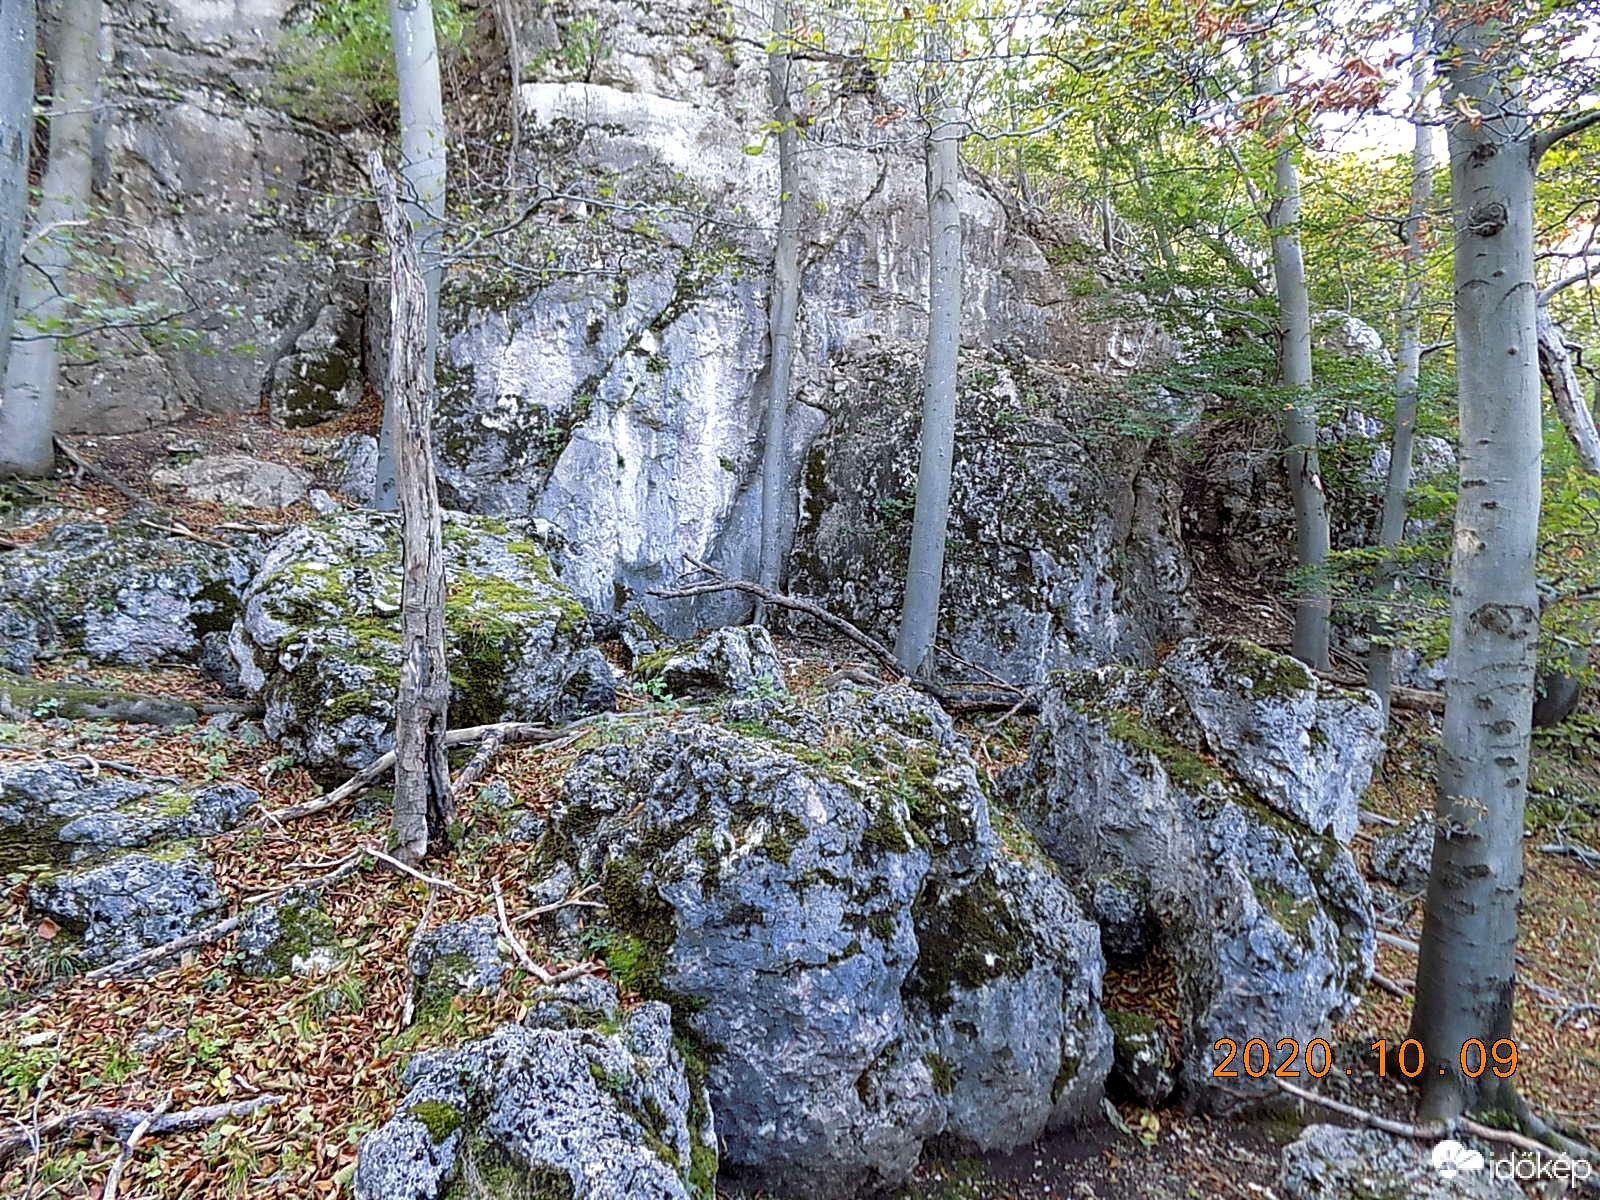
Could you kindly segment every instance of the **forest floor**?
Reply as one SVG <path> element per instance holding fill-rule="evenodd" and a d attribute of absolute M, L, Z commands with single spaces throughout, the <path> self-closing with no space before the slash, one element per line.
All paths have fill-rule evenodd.
<path fill-rule="evenodd" d="M 245 979 L 229 968 L 234 954 L 227 941 L 191 952 L 146 979 L 88 982 L 25 910 L 26 870 L 6 878 L 0 901 L 0 1125 L 26 1132 L 59 1113 L 97 1105 L 146 1110 L 165 1100 L 178 1109 L 272 1094 L 284 1099 L 245 1118 L 142 1142 L 126 1169 L 121 1200 L 330 1197 L 346 1193 L 361 1136 L 388 1118 L 400 1096 L 397 1067 L 414 1049 L 476 1037 L 525 1011 L 536 985 L 517 973 L 498 994 L 469 997 L 427 1029 L 404 1027 L 407 947 L 419 926 L 490 912 L 495 880 L 513 898 L 527 889 L 525 847 L 496 839 L 498 810 L 468 798 L 463 813 L 466 836 L 454 855 L 427 865 L 455 890 L 433 889 L 375 863 L 327 889 L 325 905 L 341 931 L 344 963 L 317 978 Z M 1004 1157 L 929 1159 L 905 1195 L 920 1200 L 1059 1197 L 1117 1200 L 1274 1196 L 1279 1147 L 1324 1112 L 1287 1106 L 1261 1118 L 1221 1120 L 1119 1105 L 1124 1134 L 1107 1127 L 1088 1141 L 1064 1134 Z M 1529 850 L 1522 945 L 1526 963 L 1517 1009 L 1518 1082 L 1537 1110 L 1600 1141 L 1600 873 L 1578 860 Z M 269 811 L 318 795 L 320 786 L 269 743 L 211 723 L 167 729 L 55 720 L 0 725 L 0 762 L 87 758 L 200 783 L 232 780 L 259 790 Z M 217 838 L 209 849 L 232 902 L 322 873 L 363 844 L 383 843 L 386 795 L 376 790 L 354 804 L 280 826 L 270 821 Z M 1529 843 L 1600 845 L 1600 722 L 1585 715 L 1565 731 L 1538 739 Z M 1410 1002 L 1373 984 L 1360 1008 L 1331 1037 L 1340 1071 L 1317 1084 L 1330 1094 L 1406 1119 L 1412 1098 L 1391 1057 L 1407 1028 Z M 53 1142 L 0 1168 L 0 1196 L 97 1198 L 119 1149 L 110 1139 Z M 1434 718 L 1402 713 L 1387 762 L 1365 798 L 1370 812 L 1401 821 L 1430 808 Z M 596 728 L 563 747 L 507 746 L 484 779 L 503 781 L 522 805 L 536 810 L 549 802 L 571 762 L 606 734 Z M 213 696 L 213 686 L 193 670 L 89 670 L 87 674 L 119 686 L 196 698 Z M 1031 723 L 1013 719 L 966 727 L 984 767 L 995 770 L 1025 753 Z M 802 691 L 842 662 L 825 647 L 790 643 L 792 683 Z M 52 488 L 55 504 L 109 517 L 126 503 L 101 485 Z M 1418 902 L 1374 883 L 1391 934 L 1414 941 L 1419 928 Z M 1376 969 L 1404 987 L 1414 975 L 1415 959 L 1396 944 L 1383 944 Z M 1107 989 L 1161 998 L 1169 988 L 1112 976 Z M 635 695 L 624 702 L 670 721 L 683 711 Z M 1391 1045 L 1389 1076 L 1379 1079 L 1369 1046 L 1383 1038 Z M 1361 858 L 1383 826 L 1364 823 L 1356 847 Z M 208 513 L 179 509 L 169 518 L 204 523 Z M 36 530 L 7 531 L 23 541 Z"/>

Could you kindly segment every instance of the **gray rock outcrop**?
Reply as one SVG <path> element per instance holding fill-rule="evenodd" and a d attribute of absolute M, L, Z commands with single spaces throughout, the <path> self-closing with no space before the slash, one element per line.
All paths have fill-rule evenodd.
<path fill-rule="evenodd" d="M 176 467 L 162 468 L 151 473 L 152 482 L 159 485 L 182 488 L 188 499 L 249 508 L 282 508 L 304 500 L 311 480 L 310 474 L 297 468 L 240 454 L 226 454 L 200 457 Z"/>
<path fill-rule="evenodd" d="M 395 1117 L 363 1139 L 353 1183 L 356 1200 L 442 1200 L 447 1196 L 556 1196 L 579 1200 L 712 1200 L 717 1158 L 716 1136 L 702 1086 L 691 1074 L 673 1040 L 671 1014 L 665 1005 L 651 1002 L 623 1012 L 612 987 L 590 978 L 575 981 L 548 993 L 521 1025 L 503 1025 L 488 1037 L 451 1050 L 420 1054 L 405 1067 L 406 1094 Z"/>
<path fill-rule="evenodd" d="M 33 915 L 47 917 L 79 939 L 77 953 L 89 967 L 109 963 L 188 934 L 215 919 L 225 902 L 207 858 L 192 844 L 179 842 L 154 851 L 130 851 L 113 854 L 91 865 L 66 869 L 43 876 L 28 887 L 28 906 Z"/>
<path fill-rule="evenodd" d="M 1290 660 L 1229 639 L 1190 639 L 1153 672 L 1117 667 L 1052 676 L 1041 699 L 1041 720 L 1029 760 L 1011 779 L 1018 814 L 1068 876 L 1092 890 L 1102 876 L 1147 899 L 1153 932 L 1149 953 L 1169 960 L 1177 978 L 1185 1053 L 1179 1074 L 1191 1106 L 1226 1108 L 1255 1085 L 1242 1077 L 1225 1093 L 1211 1076 L 1210 1048 L 1217 1039 L 1260 1028 L 1303 1040 L 1323 1034 L 1358 998 L 1370 973 L 1375 942 L 1370 897 L 1341 833 L 1354 827 L 1358 801 L 1379 748 L 1375 699 L 1323 685 Z M 1220 735 L 1227 728 L 1249 733 L 1233 745 Z"/>
<path fill-rule="evenodd" d="M 1383 833 L 1373 839 L 1370 858 L 1373 874 L 1378 878 L 1410 894 L 1420 894 L 1428 884 L 1436 823 L 1432 813 L 1419 813 L 1411 821 L 1397 829 Z"/>
<path fill-rule="evenodd" d="M 1427 1144 L 1396 1137 L 1383 1131 L 1316 1124 L 1308 1126 L 1282 1153 L 1279 1186 L 1286 1200 L 1398 1200 L 1524 1200 L 1525 1193 L 1513 1184 L 1497 1182 L 1481 1167 L 1483 1148 L 1466 1147 L 1466 1153 L 1479 1155 L 1479 1169 L 1462 1171 L 1446 1179 L 1434 1165 Z"/>
<path fill-rule="evenodd" d="M 266 730 L 301 761 L 315 768 L 358 768 L 389 748 L 400 665 L 398 520 L 391 514 L 349 512 L 298 526 L 273 544 L 247 590 L 230 642 L 244 688 L 264 700 Z M 612 670 L 591 644 L 587 615 L 553 572 L 544 544 L 500 521 L 451 514 L 443 530 L 447 577 L 446 628 L 452 672 L 451 723 L 469 725 L 504 719 L 560 719 L 612 706 Z"/>
<path fill-rule="evenodd" d="M 1164 444 L 1137 430 L 1137 406 L 1132 396 L 1110 398 L 1066 372 L 1039 363 L 972 355 L 962 360 L 951 501 L 954 518 L 945 561 L 939 637 L 959 656 L 1013 680 L 1034 680 L 1051 669 L 1092 666 L 1111 660 L 1153 663 L 1156 646 L 1187 633 L 1191 616 L 1190 571 L 1180 532 L 1177 472 Z M 806 457 L 800 524 L 790 570 L 792 590 L 812 597 L 862 627 L 892 641 L 903 584 L 917 473 L 921 391 L 920 350 L 909 346 L 856 359 L 829 400 L 830 420 Z M 1164 412 L 1144 417 L 1153 427 L 1170 428 L 1175 416 Z M 964 668 L 949 659 L 943 665 L 958 675 Z"/>
<path fill-rule="evenodd" d="M 943 1133 L 986 1147 L 1021 1145 L 1049 1127 L 1096 1118 L 1111 1040 L 1098 1006 L 1102 967 L 1096 933 L 1038 849 L 996 838 L 976 771 L 942 711 L 907 688 L 839 691 L 805 705 L 767 696 L 726 702 L 720 724 L 689 719 L 633 745 L 606 746 L 584 756 L 568 774 L 535 861 L 600 879 L 607 908 L 606 960 L 622 986 L 671 1003 L 681 1028 L 704 1049 L 712 1099 L 730 1168 L 794 1197 L 863 1195 L 904 1181 L 926 1140 Z"/>
<path fill-rule="evenodd" d="M 91 521 L 58 525 L 39 541 L 0 553 L 0 666 L 26 675 L 35 659 L 77 650 L 96 663 L 142 666 L 165 660 L 196 661 L 207 633 L 229 628 L 239 608 L 241 594 L 253 568 L 253 551 L 213 546 L 151 530 L 134 521 L 112 523 Z"/>
<path fill-rule="evenodd" d="M 168 781 L 95 773 L 87 766 L 65 763 L 0 764 L 0 873 L 28 865 L 77 863 L 111 851 L 157 846 L 166 842 L 212 836 L 237 827 L 260 801 L 257 792 L 230 782 L 185 790 Z"/>
<path fill-rule="evenodd" d="M 416 1011 L 425 1015 L 438 1012 L 458 995 L 474 991 L 494 991 L 499 987 L 505 972 L 513 965 L 509 954 L 501 948 L 499 927 L 495 915 L 483 915 L 471 919 L 446 922 L 419 935 L 408 950 L 407 961 L 412 997 Z"/>
<path fill-rule="evenodd" d="M 323 975 L 336 968 L 344 956 L 338 944 L 337 926 L 322 906 L 320 895 L 316 891 L 295 889 L 267 901 L 243 909 L 235 942 L 239 971 L 245 975 L 264 978 Z"/>
<path fill-rule="evenodd" d="M 730 626 L 716 631 L 697 642 L 675 645 L 636 657 L 632 673 L 646 684 L 674 697 L 704 697 L 722 693 L 741 693 L 759 687 L 781 692 L 787 690 L 783 665 L 769 632 L 761 626 Z"/>

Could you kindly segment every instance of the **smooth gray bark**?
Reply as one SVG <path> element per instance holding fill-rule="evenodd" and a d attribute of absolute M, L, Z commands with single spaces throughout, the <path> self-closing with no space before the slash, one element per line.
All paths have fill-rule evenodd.
<path fill-rule="evenodd" d="M 1414 132 L 1409 212 L 1402 227 L 1404 280 L 1398 317 L 1398 355 L 1391 451 L 1380 525 L 1379 545 L 1392 553 L 1403 541 L 1407 516 L 1407 498 L 1411 484 L 1421 362 L 1425 252 L 1422 236 L 1433 189 L 1433 130 L 1428 121 L 1428 96 L 1432 69 L 1430 53 L 1431 27 L 1425 0 L 1414 27 L 1410 100 Z M 1381 609 L 1369 627 L 1373 640 L 1366 662 L 1366 685 L 1378 695 L 1387 718 L 1392 685 L 1394 651 L 1387 638 L 1388 620 Z M 1380 607 L 1392 601 L 1396 588 L 1397 569 L 1392 555 L 1378 567 L 1375 599 Z"/>
<path fill-rule="evenodd" d="M 1454 232 L 1455 337 L 1460 423 L 1460 474 L 1451 565 L 1450 645 L 1437 794 L 1437 826 L 1420 948 L 1412 1034 L 1426 1049 L 1422 1119 L 1446 1119 L 1466 1109 L 1509 1107 L 1513 1084 L 1486 1071 L 1474 1080 L 1459 1070 L 1462 1045 L 1473 1038 L 1490 1045 L 1512 1031 L 1518 908 L 1522 883 L 1522 843 L 1539 618 L 1535 571 L 1540 500 L 1541 412 L 1534 287 L 1534 140 L 1520 84 L 1515 39 L 1493 22 L 1449 24 L 1440 30 L 1445 109 L 1481 113 L 1481 120 L 1454 119 L 1449 131 Z"/>
<path fill-rule="evenodd" d="M 431 847 L 446 849 L 455 808 L 445 745 L 450 687 L 445 642 L 445 575 L 442 545 L 442 522 L 431 448 L 432 386 L 427 350 L 428 297 L 419 254 L 380 153 L 371 153 L 370 171 L 380 208 L 390 264 L 390 326 L 387 392 L 393 417 L 397 487 L 402 530 L 401 671 L 396 706 L 393 824 L 394 854 L 408 862 L 420 861 Z"/>
<path fill-rule="evenodd" d="M 421 257 L 427 304 L 426 380 L 430 394 L 433 388 L 438 339 L 439 294 L 443 268 L 441 243 L 446 189 L 446 135 L 436 34 L 429 0 L 388 0 L 400 111 L 402 197 Z M 395 407 L 391 398 L 386 398 L 373 506 L 382 511 L 393 511 L 397 504 L 395 449 Z"/>
<path fill-rule="evenodd" d="M 28 165 L 33 123 L 33 89 L 36 46 L 36 0 L 0 0 L 0 382 L 5 378 L 10 346 L 19 262 L 28 203 Z"/>
<path fill-rule="evenodd" d="M 925 358 L 919 465 L 903 609 L 895 649 L 896 657 L 907 674 L 931 675 L 933 647 L 937 630 L 953 461 L 961 308 L 961 219 L 959 205 L 959 148 L 964 129 L 963 114 L 955 107 L 939 105 L 925 146 L 930 255 L 929 322 Z"/>
<path fill-rule="evenodd" d="M 792 472 L 789 457 L 788 411 L 792 386 L 795 326 L 801 291 L 798 132 L 789 93 L 790 60 L 786 47 L 790 19 L 789 0 L 774 0 L 773 45 L 768 57 L 768 82 L 779 155 L 779 219 L 774 252 L 773 273 L 769 303 L 769 346 L 768 397 L 762 467 L 762 498 L 758 581 L 770 589 L 780 583 L 783 525 L 790 496 Z"/>
<path fill-rule="evenodd" d="M 92 179 L 92 130 L 99 89 L 101 0 L 68 0 L 61 7 L 46 46 L 54 72 L 49 124 L 49 155 L 25 249 L 25 261 L 18 273 L 16 310 L 0 415 L 0 474 L 46 475 L 54 466 L 53 438 L 59 374 L 59 349 L 56 337 L 35 335 L 66 315 L 70 247 L 88 213 Z"/>
<path fill-rule="evenodd" d="M 1295 514 L 1297 563 L 1306 576 L 1296 600 L 1292 655 L 1316 669 L 1328 668 L 1331 601 L 1324 572 L 1331 541 L 1328 512 L 1317 447 L 1317 416 L 1313 394 L 1312 334 L 1308 289 L 1298 228 L 1301 206 L 1299 178 L 1292 137 L 1286 137 L 1274 161 L 1273 194 L 1266 218 L 1272 247 L 1281 339 L 1280 380 L 1286 393 L 1282 419 L 1286 469 Z M 1277 68 L 1268 72 L 1270 90 L 1280 90 Z"/>

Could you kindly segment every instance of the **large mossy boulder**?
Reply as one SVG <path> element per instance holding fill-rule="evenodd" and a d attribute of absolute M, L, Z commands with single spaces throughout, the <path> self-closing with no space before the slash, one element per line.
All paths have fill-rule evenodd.
<path fill-rule="evenodd" d="M 1093 892 L 1100 881 L 1149 908 L 1138 921 L 1150 930 L 1145 958 L 1169 960 L 1177 978 L 1184 1051 L 1180 1077 L 1191 1106 L 1223 1109 L 1243 1096 L 1271 1092 L 1271 1080 L 1214 1080 L 1216 1039 L 1320 1037 L 1360 996 L 1371 970 L 1375 934 L 1368 890 L 1345 843 L 1379 746 L 1376 698 L 1320 684 L 1295 662 L 1228 639 L 1190 639 L 1153 672 L 1117 667 L 1051 676 L 1041 698 L 1041 723 L 1028 761 L 1011 779 L 1018 813 L 1065 872 Z"/>
<path fill-rule="evenodd" d="M 390 748 L 401 662 L 399 521 L 391 514 L 352 511 L 295 527 L 272 546 L 248 589 L 230 640 L 243 687 L 266 702 L 266 730 L 312 768 L 358 768 Z M 543 544 L 529 533 L 498 520 L 451 513 L 444 523 L 447 655 L 451 673 L 451 724 L 463 726 L 508 719 L 559 720 L 612 706 L 613 685 L 611 668 L 593 647 L 585 611 L 555 576 Z"/>
<path fill-rule="evenodd" d="M 796 1198 L 868 1195 L 905 1181 L 926 1141 L 942 1134 L 985 1148 L 1022 1145 L 1047 1128 L 1096 1116 L 1111 1042 L 1098 1006 L 1102 968 L 1096 933 L 1041 853 L 997 837 L 977 771 L 945 714 L 907 687 L 838 691 L 806 704 L 768 696 L 729 701 L 718 720 L 692 717 L 635 743 L 592 750 L 568 773 L 535 862 L 600 882 L 606 905 L 603 951 L 614 976 L 628 989 L 671 1004 L 681 1032 L 702 1054 L 728 1166 L 743 1178 Z"/>
<path fill-rule="evenodd" d="M 716 1137 L 703 1087 L 673 1040 L 670 1010 L 661 1003 L 646 1003 L 624 1011 L 612 986 L 587 977 L 546 992 L 521 1024 L 502 1025 L 488 1037 L 451 1050 L 418 1054 L 405 1068 L 406 1094 L 395 1117 L 363 1139 L 354 1179 L 355 1200 L 467 1200 L 478 1197 L 559 1198 L 563 1200 L 713 1200 L 717 1160 Z"/>
<path fill-rule="evenodd" d="M 159 661 L 196 661 L 206 634 L 230 628 L 253 568 L 253 551 L 212 545 L 155 531 L 136 521 L 108 522 L 88 521 L 58 525 L 39 541 L 0 553 L 0 667 L 27 675 L 35 660 L 77 652 L 98 663 L 144 667 Z"/>
<path fill-rule="evenodd" d="M 1107 395 L 1105 380 L 1087 380 L 1040 363 L 969 355 L 962 359 L 958 388 L 951 508 L 941 601 L 940 639 L 963 658 L 1016 680 L 1035 680 L 1051 669 L 1086 667 L 1117 660 L 1152 663 L 1158 645 L 1187 633 L 1192 615 L 1189 562 L 1181 539 L 1176 466 L 1162 436 L 1176 421 L 1171 412 L 1142 410 L 1132 394 Z M 844 365 L 827 409 L 832 415 L 805 460 L 802 510 L 789 572 L 792 590 L 811 596 L 862 627 L 892 641 L 904 577 L 918 466 L 921 383 L 920 357 L 908 347 L 886 349 Z"/>

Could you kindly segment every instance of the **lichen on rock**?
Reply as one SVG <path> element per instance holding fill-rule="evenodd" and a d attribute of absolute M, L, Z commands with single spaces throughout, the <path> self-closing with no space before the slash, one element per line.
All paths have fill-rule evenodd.
<path fill-rule="evenodd" d="M 135 521 L 111 522 L 88 521 L 58 525 L 38 542 L 0 552 L 0 667 L 23 674 L 29 673 L 35 660 L 78 650 L 95 663 L 147 666 L 161 659 L 196 660 L 205 634 L 229 627 L 238 611 L 241 594 L 253 568 L 255 551 L 214 546 L 152 530 Z"/>
<path fill-rule="evenodd" d="M 243 686 L 266 702 L 265 728 L 291 752 L 312 767 L 359 767 L 389 748 L 400 669 L 399 520 L 391 514 L 344 513 L 297 526 L 272 546 L 248 589 L 230 641 Z M 451 724 L 468 725 L 506 719 L 564 719 L 611 706 L 613 693 L 611 668 L 591 645 L 586 613 L 555 575 L 544 547 L 532 534 L 497 520 L 449 514 L 444 529 L 447 655 L 452 681 Z"/>
<path fill-rule="evenodd" d="M 679 1031 L 701 1051 L 730 1171 L 798 1198 L 863 1194 L 904 1181 L 926 1141 L 943 1133 L 984 1146 L 1013 1146 L 1054 1125 L 1095 1117 L 1111 1044 L 1098 1010 L 1101 963 L 1096 935 L 1044 857 L 1016 859 L 1000 847 L 977 771 L 943 711 L 908 686 L 878 690 L 843 689 L 803 702 L 770 694 L 729 700 L 718 717 L 686 718 L 633 744 L 602 747 L 582 757 L 565 779 L 536 858 L 599 881 L 607 905 L 599 938 L 612 975 L 624 988 L 671 1004 Z"/>
<path fill-rule="evenodd" d="M 454 1049 L 417 1055 L 404 1070 L 405 1095 L 394 1118 L 363 1139 L 353 1183 L 356 1200 L 465 1200 L 469 1197 L 564 1197 L 568 1200 L 713 1200 L 717 1140 L 701 1083 L 675 1042 L 668 1008 L 654 1002 L 623 1011 L 612 986 L 587 977 L 545 992 L 522 1024 L 502 1025 L 489 1036 Z"/>
<path fill-rule="evenodd" d="M 1028 762 L 1007 779 L 1019 815 L 1069 877 L 1083 880 L 1093 895 L 1105 878 L 1148 905 L 1147 942 L 1170 959 L 1177 973 L 1185 1052 L 1180 1073 L 1188 1104 L 1226 1108 L 1271 1085 L 1241 1078 L 1230 1092 L 1217 1087 L 1208 1053 L 1215 1039 L 1262 1027 L 1303 1040 L 1320 1035 L 1356 1002 L 1371 971 L 1374 937 L 1369 892 L 1344 842 L 1379 747 L 1375 699 L 1318 685 L 1297 663 L 1226 639 L 1191 639 L 1154 671 L 1110 668 L 1051 676 L 1041 700 L 1041 722 Z M 1091 910 L 1108 917 L 1120 953 L 1138 948 L 1123 937 L 1132 908 L 1095 902 Z"/>

